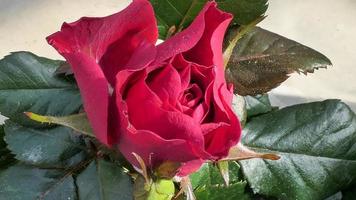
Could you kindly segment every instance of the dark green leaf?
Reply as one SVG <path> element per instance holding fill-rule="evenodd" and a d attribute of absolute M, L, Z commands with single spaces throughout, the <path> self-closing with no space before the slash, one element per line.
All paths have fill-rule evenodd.
<path fill-rule="evenodd" d="M 263 16 L 266 11 L 268 7 L 268 3 L 267 5 L 268 0 L 215 0 L 218 4 L 219 8 L 234 15 L 233 24 L 243 25 L 247 25 L 255 20 L 261 16 Z"/>
<path fill-rule="evenodd" d="M 222 200 L 220 199 L 229 200 L 247 200 L 251 199 L 249 195 L 245 193 L 246 182 L 236 182 L 238 183 L 233 183 L 228 186 L 227 187 L 223 185 L 213 186 L 209 186 L 201 188 L 198 188 L 195 192 L 195 194 L 198 200 Z"/>
<path fill-rule="evenodd" d="M 177 30 L 182 29 L 188 26 L 194 19 L 196 17 L 207 1 L 208 0 L 187 0 L 183 1 L 179 0 L 150 0 L 151 3 L 155 11 L 156 19 L 157 17 L 158 26 L 160 34 L 160 38 L 165 39 L 168 31 L 171 27 L 175 26 Z"/>
<path fill-rule="evenodd" d="M 156 16 L 158 22 L 158 26 L 160 34 L 160 38 L 165 39 L 168 31 L 171 27 L 175 26 L 177 32 L 187 27 L 195 18 L 204 6 L 208 0 L 150 0 L 154 8 Z M 231 13 L 234 15 L 233 24 L 243 25 L 247 25 L 253 21 L 257 18 L 264 14 L 267 9 L 267 0 L 237 0 L 233 1 L 229 0 L 217 0 L 218 7 L 223 10 Z"/>
<path fill-rule="evenodd" d="M 195 173 L 190 176 L 191 182 L 194 189 L 194 192 L 198 200 L 221 200 L 219 199 L 232 200 L 239 199 L 244 200 L 250 199 L 249 195 L 245 193 L 245 189 L 246 183 L 245 181 L 241 181 L 239 177 L 239 173 L 240 167 L 236 162 L 229 162 L 229 169 L 230 185 L 226 186 L 218 168 L 210 164 L 204 164 L 199 171 Z"/>
<path fill-rule="evenodd" d="M 56 69 L 61 65 L 62 61 L 52 60 L 40 57 L 28 52 L 17 52 L 5 57 L 4 59 L 0 60 L 0 112 L 5 116 L 16 122 L 23 124 L 27 124 L 31 122 L 22 113 L 26 111 L 37 113 L 44 115 L 56 115 L 65 116 L 77 112 L 80 108 L 82 104 L 79 91 L 77 88 L 76 84 L 63 78 L 57 77 L 55 74 Z"/>
<path fill-rule="evenodd" d="M 272 111 L 273 107 L 272 107 L 267 94 L 262 94 L 264 95 L 251 96 L 247 96 L 243 97 L 245 98 L 247 113 L 247 117 L 249 118 L 258 115 L 266 113 Z"/>
<path fill-rule="evenodd" d="M 191 174 L 190 177 L 191 183 L 193 188 L 195 189 L 199 187 L 203 187 L 205 185 L 209 185 L 224 184 L 224 181 L 217 167 L 211 164 L 205 163 L 200 169 L 200 170 L 195 173 Z M 238 164 L 235 162 L 231 162 L 230 169 L 231 174 L 229 174 L 230 179 L 231 183 L 238 181 L 238 173 L 240 168 Z"/>
<path fill-rule="evenodd" d="M 0 172 L 0 199 L 9 200 L 76 200 L 76 194 L 74 180 L 71 174 L 63 171 L 54 170 L 46 169 L 40 169 L 27 166 L 20 164 L 18 164 Z"/>
<path fill-rule="evenodd" d="M 0 169 L 7 167 L 10 164 L 14 161 L 13 156 L 9 150 L 7 149 L 7 145 L 4 140 L 4 135 L 5 135 L 3 126 L 0 126 Z"/>
<path fill-rule="evenodd" d="M 70 64 L 66 62 L 62 62 L 57 69 L 56 68 L 55 74 L 69 76 L 69 75 L 73 75 L 73 72 Z"/>
<path fill-rule="evenodd" d="M 342 191 L 342 194 L 343 200 L 354 200 L 356 196 L 356 184 L 351 185 L 349 188 L 345 189 L 347 190 Z"/>
<path fill-rule="evenodd" d="M 86 158 L 86 148 L 79 136 L 74 134 L 71 129 L 63 127 L 58 127 L 46 129 L 35 129 L 22 126 L 7 120 L 5 126 L 5 140 L 8 144 L 8 148 L 16 155 L 16 159 L 33 165 L 51 167 L 64 167 L 76 164 Z"/>
<path fill-rule="evenodd" d="M 328 67 L 332 64 L 329 59 L 320 53 L 312 49 L 281 36 L 258 27 L 257 27 L 242 37 L 235 47 L 229 61 L 226 72 L 226 77 L 228 81 L 233 83 L 235 87 L 235 92 L 241 95 L 252 95 L 263 94 L 276 87 L 288 78 L 288 75 L 294 72 L 313 73 L 315 69 Z M 225 42 L 229 42 L 236 34 L 236 28 L 231 28 L 226 38 Z"/>
<path fill-rule="evenodd" d="M 343 198 L 343 196 L 341 192 L 339 192 L 325 199 L 326 200 L 342 200 Z"/>
<path fill-rule="evenodd" d="M 271 112 L 267 114 L 252 118 L 250 122 L 246 124 L 243 133 L 242 143 L 254 150 L 265 152 L 274 152 L 281 156 L 281 159 L 277 161 L 272 161 L 257 159 L 242 161 L 240 163 L 245 176 L 254 192 L 264 195 L 278 197 L 279 199 L 320 200 L 324 199 L 347 187 L 356 178 L 356 116 L 348 106 L 338 100 L 329 100 L 322 102 L 318 102 L 298 105 Z"/>
<path fill-rule="evenodd" d="M 92 162 L 82 173 L 77 176 L 77 181 L 79 200 L 128 200 L 133 198 L 133 194 L 132 183 L 129 176 L 122 171 L 124 170 L 117 165 L 103 160 L 98 160 Z"/>

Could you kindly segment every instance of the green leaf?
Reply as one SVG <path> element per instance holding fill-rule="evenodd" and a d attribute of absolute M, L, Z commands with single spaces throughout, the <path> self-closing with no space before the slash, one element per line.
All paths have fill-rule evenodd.
<path fill-rule="evenodd" d="M 325 199 L 326 200 L 343 200 L 344 199 L 345 200 L 343 197 L 342 193 L 340 192 L 337 193 Z"/>
<path fill-rule="evenodd" d="M 215 185 L 224 184 L 224 182 L 223 178 L 220 173 L 219 169 L 215 166 L 211 164 L 207 163 L 203 164 L 199 171 L 190 175 L 190 178 L 192 186 L 195 189 L 199 187 L 203 187 L 205 185 Z M 239 173 L 240 167 L 236 162 L 232 161 L 233 162 L 229 162 L 229 172 L 230 182 L 232 183 L 239 182 L 240 180 Z"/>
<path fill-rule="evenodd" d="M 77 176 L 77 180 L 78 192 L 79 200 L 127 200 L 132 199 L 133 193 L 133 189 L 132 182 L 127 174 L 124 173 L 122 168 L 115 164 L 102 160 L 96 160 L 91 163 L 82 173 Z"/>
<path fill-rule="evenodd" d="M 55 76 L 55 70 L 64 62 L 40 57 L 28 52 L 16 52 L 0 60 L 0 111 L 3 115 L 20 124 L 29 124 L 30 120 L 22 113 L 26 111 L 38 113 L 44 115 L 58 115 L 63 116 L 78 112 L 82 104 L 80 94 L 76 84 L 62 77 Z"/>
<path fill-rule="evenodd" d="M 74 180 L 71 173 L 57 170 L 33 168 L 35 167 L 18 164 L 0 172 L 0 198 L 6 200 L 4 199 L 13 200 L 30 200 L 34 199 L 43 200 L 65 200 L 76 199 L 76 194 Z"/>
<path fill-rule="evenodd" d="M 267 2 L 269 1 L 267 0 L 216 0 L 217 4 L 218 2 L 218 7 L 226 12 L 232 13 L 234 17 L 233 22 L 233 24 L 242 25 L 247 25 L 249 24 L 258 18 L 264 15 L 264 14 L 267 10 L 268 6 Z"/>
<path fill-rule="evenodd" d="M 281 36 L 258 27 L 256 27 L 241 38 L 235 47 L 229 61 L 226 71 L 226 77 L 228 81 L 233 83 L 234 85 L 235 92 L 243 96 L 252 95 L 252 96 L 265 93 L 276 87 L 288 78 L 291 73 L 296 72 L 309 73 L 313 73 L 315 69 L 324 68 L 332 65 L 329 59 L 322 54 L 312 49 Z M 228 43 L 236 34 L 237 28 L 231 28 L 226 37 L 224 42 Z"/>
<path fill-rule="evenodd" d="M 56 124 L 68 127 L 80 133 L 90 136 L 95 137 L 95 136 L 92 129 L 88 119 L 86 113 L 81 113 L 62 117 L 44 116 L 29 112 L 25 112 L 26 115 L 31 119 L 38 122 L 43 123 Z"/>
<path fill-rule="evenodd" d="M 272 111 L 273 108 L 270 102 L 269 98 L 267 94 L 262 94 L 264 95 L 248 96 L 243 97 L 245 98 L 247 113 L 247 117 L 250 118 L 254 116 L 267 113 L 271 111 Z"/>
<path fill-rule="evenodd" d="M 198 200 L 222 200 L 220 199 L 229 200 L 247 200 L 251 199 L 249 195 L 245 193 L 246 182 L 238 182 L 236 183 L 230 184 L 228 187 L 220 185 L 218 186 L 208 186 L 204 188 L 198 188 L 195 192 L 195 194 Z"/>
<path fill-rule="evenodd" d="M 198 200 L 218 200 L 222 199 L 227 200 L 234 200 L 239 199 L 244 200 L 250 199 L 249 195 L 245 193 L 246 182 L 240 180 L 239 174 L 240 166 L 235 162 L 229 162 L 229 169 L 230 185 L 226 186 L 218 168 L 210 164 L 204 164 L 199 171 L 191 175 L 190 176 L 191 182 L 194 189 L 194 192 Z"/>
<path fill-rule="evenodd" d="M 354 200 L 354 199 L 356 195 L 356 180 L 351 186 L 341 192 L 342 193 L 341 197 L 342 195 L 342 200 Z"/>
<path fill-rule="evenodd" d="M 63 127 L 57 127 L 45 129 L 35 129 L 22 126 L 11 121 L 7 120 L 5 124 L 5 140 L 8 144 L 8 148 L 16 155 L 16 159 L 34 165 L 44 167 L 66 167 L 78 163 L 87 157 L 87 150 L 81 138 L 77 135 L 75 135 L 71 129 Z"/>
<path fill-rule="evenodd" d="M 244 174 L 254 192 L 268 196 L 273 196 L 279 199 L 320 200 L 324 199 L 347 187 L 356 177 L 356 116 L 348 106 L 338 100 L 327 100 L 327 101 L 304 104 L 289 107 L 253 118 L 246 125 L 243 131 L 243 136 L 242 143 L 252 149 L 264 152 L 274 152 L 281 156 L 281 159 L 277 161 L 271 161 L 259 159 L 246 160 L 240 162 Z"/>
<path fill-rule="evenodd" d="M 68 75 L 73 75 L 73 73 L 72 68 L 70 64 L 64 61 L 63 61 L 56 70 L 55 73 L 55 74 L 59 75 L 70 76 Z"/>
<path fill-rule="evenodd" d="M 5 168 L 10 164 L 14 162 L 13 156 L 9 150 L 7 149 L 7 145 L 4 140 L 4 136 L 5 134 L 3 126 L 0 126 L 0 169 Z"/>
<path fill-rule="evenodd" d="M 230 34 L 228 39 L 226 43 L 224 43 L 223 62 L 224 60 L 224 69 L 226 69 L 229 62 L 236 46 L 239 41 L 243 36 L 251 31 L 251 29 L 254 29 L 258 23 L 259 23 L 265 19 L 265 16 L 262 16 L 258 18 L 250 23 L 249 24 L 233 28 L 234 31 L 233 34 Z"/>
<path fill-rule="evenodd" d="M 244 126 L 247 119 L 247 111 L 246 102 L 244 98 L 244 97 L 235 94 L 233 97 L 232 103 L 232 107 L 235 114 L 236 114 L 240 121 L 242 127 Z"/>
<path fill-rule="evenodd" d="M 183 1 L 177 0 L 150 0 L 151 3 L 154 9 L 158 24 L 160 36 L 161 39 L 165 39 L 169 34 L 166 34 L 171 27 L 175 26 L 178 31 L 188 26 L 194 19 L 196 17 L 207 1 L 208 0 L 187 0 Z"/>
<path fill-rule="evenodd" d="M 158 26 L 161 40 L 165 38 L 170 35 L 168 30 L 174 26 L 178 32 L 190 25 L 190 24 L 195 18 L 202 9 L 208 0 L 183 0 L 185 1 L 177 0 L 150 0 L 154 8 L 156 16 L 158 22 Z M 246 25 L 250 23 L 265 13 L 267 9 L 267 0 L 233 0 L 235 1 L 227 0 L 217 0 L 218 6 L 221 9 L 234 15 L 233 24 Z"/>

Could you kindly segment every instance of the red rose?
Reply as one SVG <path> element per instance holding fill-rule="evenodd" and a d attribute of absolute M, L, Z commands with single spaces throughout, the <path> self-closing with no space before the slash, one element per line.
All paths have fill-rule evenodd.
<path fill-rule="evenodd" d="M 84 103 L 84 107 L 96 135 L 101 142 L 109 146 L 117 145 L 125 157 L 135 166 L 139 166 L 132 152 L 141 156 L 149 167 L 154 167 L 164 161 L 171 161 L 184 163 L 179 175 L 183 176 L 192 172 L 198 168 L 203 160 L 217 160 L 228 155 L 229 149 L 239 141 L 241 130 L 238 119 L 232 110 L 231 105 L 233 95 L 231 86 L 227 85 L 224 76 L 222 53 L 222 45 L 224 34 L 232 16 L 217 9 L 215 2 L 209 2 L 190 26 L 185 30 L 156 46 L 158 34 L 154 13 L 150 3 L 146 0 L 135 0 L 124 10 L 111 16 L 100 18 L 83 18 L 76 22 L 69 24 L 64 23 L 60 32 L 55 33 L 47 38 L 49 43 L 57 49 L 71 65 L 80 89 Z"/>

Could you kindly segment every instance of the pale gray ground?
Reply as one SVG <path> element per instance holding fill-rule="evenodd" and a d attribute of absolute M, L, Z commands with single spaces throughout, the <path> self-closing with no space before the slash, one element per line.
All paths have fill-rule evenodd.
<path fill-rule="evenodd" d="M 306 77 L 302 75 L 294 75 L 280 87 L 274 90 L 271 97 L 274 104 L 283 106 L 302 102 L 332 98 L 338 98 L 344 100 L 356 110 L 356 0 L 270 0 L 270 6 L 267 19 L 261 23 L 262 27 L 314 48 L 327 55 L 332 61 L 334 66 L 327 70 L 320 70 L 315 73 Z M 71 22 L 82 16 L 102 16 L 110 14 L 124 8 L 130 1 L 124 0 L 10 0 L 0 0 L 0 59 L 10 52 L 22 50 L 31 51 L 42 56 L 59 59 L 61 58 L 52 47 L 47 44 L 44 38 L 48 35 L 58 30 L 63 21 Z"/>

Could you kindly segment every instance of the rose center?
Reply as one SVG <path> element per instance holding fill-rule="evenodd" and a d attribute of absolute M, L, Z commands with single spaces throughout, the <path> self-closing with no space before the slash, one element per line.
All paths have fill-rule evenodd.
<path fill-rule="evenodd" d="M 197 105 L 201 103 L 203 95 L 203 94 L 200 88 L 197 84 L 193 83 L 194 84 L 190 84 L 181 97 L 180 100 L 181 105 L 187 107 L 191 109 L 194 109 Z"/>

